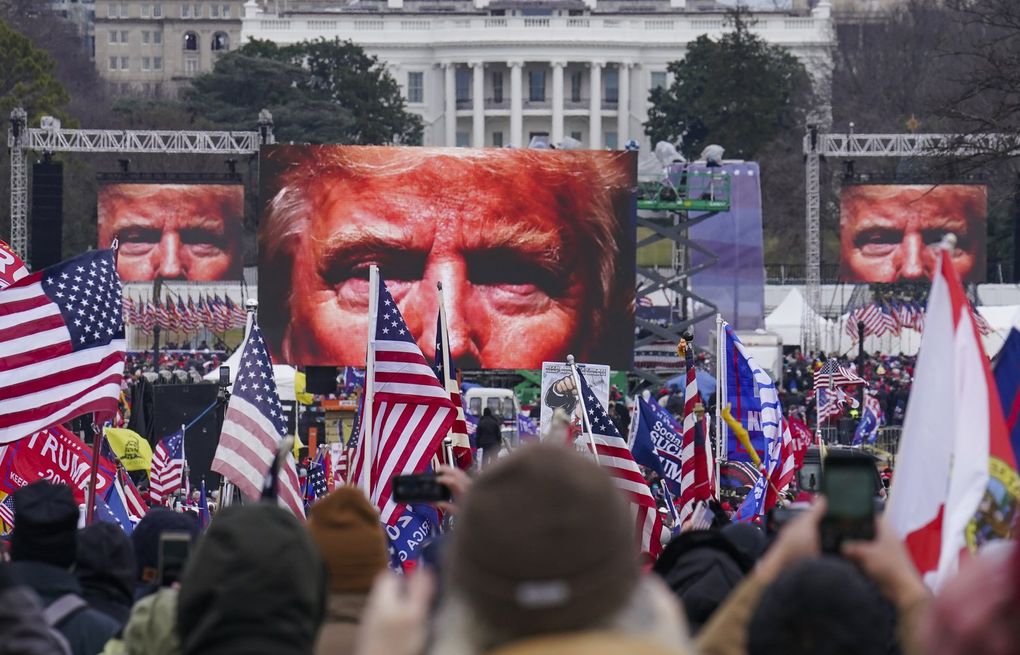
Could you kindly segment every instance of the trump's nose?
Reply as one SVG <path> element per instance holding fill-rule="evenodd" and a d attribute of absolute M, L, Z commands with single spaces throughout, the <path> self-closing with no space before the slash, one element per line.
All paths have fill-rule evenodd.
<path fill-rule="evenodd" d="M 185 279 L 183 264 L 181 257 L 181 245 L 180 240 L 174 233 L 164 233 L 160 241 L 157 251 L 157 255 L 159 259 L 157 271 L 160 278 L 165 279 Z"/>
<path fill-rule="evenodd" d="M 925 265 L 925 258 L 927 247 L 920 234 L 905 234 L 900 247 L 901 259 L 899 270 L 899 278 L 905 280 L 921 280 L 926 278 Z"/>

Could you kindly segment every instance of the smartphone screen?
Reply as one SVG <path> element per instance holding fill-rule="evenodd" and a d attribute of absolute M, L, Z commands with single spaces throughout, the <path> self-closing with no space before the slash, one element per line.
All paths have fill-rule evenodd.
<path fill-rule="evenodd" d="M 821 524 L 821 538 L 823 551 L 837 554 L 844 540 L 868 540 L 874 538 L 875 504 L 875 473 L 873 463 L 865 459 L 841 457 L 829 457 L 826 461 L 822 484 L 822 489 L 827 501 L 827 510 Z"/>
<path fill-rule="evenodd" d="M 191 544 L 191 535 L 186 532 L 175 532 L 169 531 L 160 534 L 158 557 L 158 579 L 161 586 L 168 586 L 179 579 L 190 554 Z"/>
<path fill-rule="evenodd" d="M 439 483 L 435 474 L 418 474 L 410 475 L 394 476 L 392 480 L 393 498 L 396 503 L 414 503 L 421 502 L 425 503 L 447 501 L 451 500 L 451 492 L 446 486 Z"/>

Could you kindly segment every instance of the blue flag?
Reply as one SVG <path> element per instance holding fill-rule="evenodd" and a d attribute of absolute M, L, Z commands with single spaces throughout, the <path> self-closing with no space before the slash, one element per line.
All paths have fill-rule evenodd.
<path fill-rule="evenodd" d="M 1014 327 L 1010 332 L 1001 351 L 995 368 L 994 375 L 998 389 L 1001 404 L 1015 458 L 1020 463 L 1020 329 Z"/>
<path fill-rule="evenodd" d="M 727 389 L 727 402 L 731 405 L 731 415 L 743 424 L 748 433 L 753 447 L 759 452 L 765 472 L 758 480 L 737 511 L 736 517 L 737 521 L 749 521 L 762 514 L 769 508 L 765 506 L 772 475 L 782 464 L 783 431 L 788 429 L 785 425 L 776 387 L 770 377 L 746 350 L 730 326 L 725 325 L 725 358 Z M 749 456 L 732 433 L 729 437 L 729 460 L 749 461 Z"/>
<path fill-rule="evenodd" d="M 128 536 L 132 533 L 134 525 L 130 520 L 125 501 L 118 489 L 118 485 L 113 484 L 105 495 L 105 499 L 101 500 L 97 497 L 94 518 L 97 520 L 117 524 Z"/>
<path fill-rule="evenodd" d="M 877 437 L 879 427 L 883 421 L 882 411 L 878 399 L 873 396 L 869 395 L 865 398 L 864 408 L 856 429 L 852 445 L 857 446 L 865 442 L 869 443 L 873 443 Z"/>
<path fill-rule="evenodd" d="M 517 419 L 517 431 L 519 437 L 537 437 L 539 433 L 539 429 L 534 420 L 522 413 L 519 413 Z"/>
<path fill-rule="evenodd" d="M 764 462 L 766 452 L 765 433 L 763 429 L 762 418 L 763 409 L 760 391 L 760 386 L 752 369 L 751 361 L 745 352 L 742 344 L 731 328 L 727 326 L 725 334 L 724 357 L 726 388 L 726 402 L 734 419 L 743 425 L 748 432 L 750 443 Z M 751 462 L 752 458 L 732 433 L 728 433 L 726 459 L 730 461 Z M 772 384 L 770 379 L 765 375 L 768 384 Z M 762 370 L 755 365 L 756 370 Z"/>
<path fill-rule="evenodd" d="M 384 526 L 388 536 L 391 566 L 398 570 L 402 569 L 408 563 L 417 561 L 421 554 L 422 547 L 438 532 L 438 512 L 436 508 L 426 504 L 407 505 L 405 510 L 393 525 Z"/>
<path fill-rule="evenodd" d="M 207 492 L 204 477 L 201 482 L 200 492 L 200 496 L 198 504 L 198 513 L 200 526 L 203 530 L 207 528 L 210 522 L 210 513 L 207 498 Z"/>
<path fill-rule="evenodd" d="M 670 493 L 675 497 L 680 494 L 682 451 L 682 428 L 668 411 L 656 403 L 649 403 L 639 396 L 634 439 L 631 449 L 635 462 L 655 471 L 667 486 Z"/>

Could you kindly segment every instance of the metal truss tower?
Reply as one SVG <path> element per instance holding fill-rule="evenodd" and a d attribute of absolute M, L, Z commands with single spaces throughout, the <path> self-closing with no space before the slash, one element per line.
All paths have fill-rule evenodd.
<path fill-rule="evenodd" d="M 41 128 L 28 128 L 26 111 L 16 107 L 11 113 L 8 143 L 11 155 L 11 248 L 27 262 L 28 248 L 28 200 L 27 157 L 29 151 L 50 152 L 172 154 L 225 154 L 246 155 L 257 154 L 261 145 L 274 143 L 272 116 L 267 110 L 261 111 L 258 118 L 258 130 L 253 132 L 199 131 L 82 130 L 78 129 L 63 129 L 54 121 L 45 119 Z"/>
<path fill-rule="evenodd" d="M 972 157 L 991 154 L 1020 154 L 1020 137 L 998 134 L 955 135 L 951 134 L 821 134 L 816 126 L 809 126 L 803 142 L 806 180 L 806 298 L 805 313 L 811 307 L 821 315 L 821 241 L 820 226 L 821 218 L 820 171 L 822 158 L 894 158 L 917 157 Z M 818 325 L 804 317 L 804 348 L 809 351 L 819 350 L 821 340 Z"/>

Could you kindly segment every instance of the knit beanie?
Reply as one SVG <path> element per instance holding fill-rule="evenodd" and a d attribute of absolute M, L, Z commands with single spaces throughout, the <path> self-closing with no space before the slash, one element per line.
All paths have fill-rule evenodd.
<path fill-rule="evenodd" d="M 462 594 L 481 620 L 496 628 L 513 630 L 513 638 L 594 628 L 627 604 L 641 575 L 634 523 L 625 498 L 598 464 L 566 447 L 536 443 L 520 449 L 500 461 L 476 480 L 459 512 L 445 564 L 448 588 Z"/>
<path fill-rule="evenodd" d="M 79 515 L 78 506 L 69 487 L 40 481 L 21 488 L 14 493 L 15 513 L 15 528 L 11 541 L 11 559 L 17 561 L 32 561 L 45 563 L 67 569 L 75 562 L 77 543 L 77 526 Z"/>
<path fill-rule="evenodd" d="M 353 487 L 341 487 L 313 505 L 307 523 L 307 528 L 327 567 L 330 577 L 330 592 L 367 592 L 371 587 L 375 576 L 387 567 L 387 546 L 379 515 L 360 489 Z"/>
<path fill-rule="evenodd" d="M 160 535 L 164 532 L 185 532 L 191 534 L 193 543 L 200 532 L 200 526 L 192 515 L 175 512 L 165 508 L 152 508 L 142 519 L 134 529 L 131 535 L 131 539 L 135 554 L 136 575 L 139 582 L 154 582 L 157 574 Z"/>

